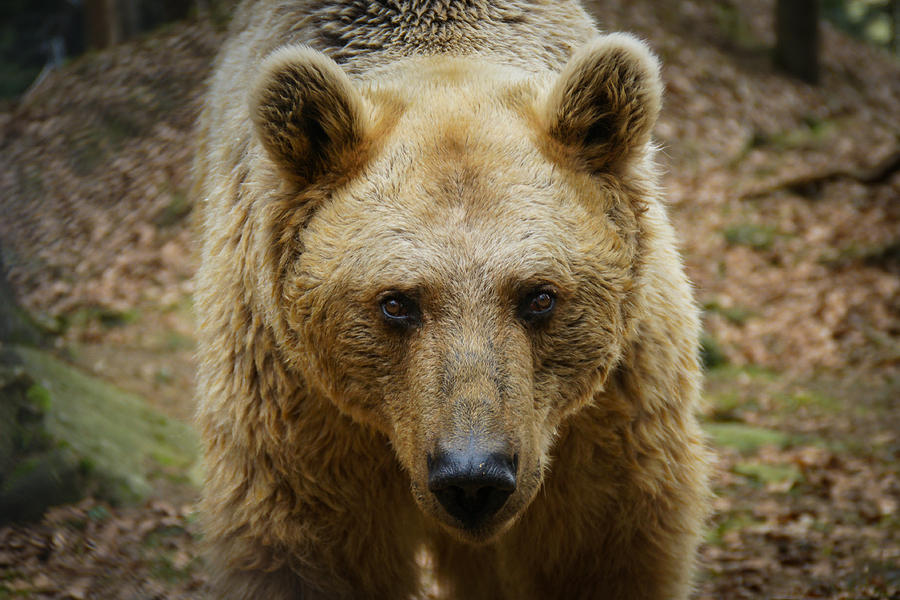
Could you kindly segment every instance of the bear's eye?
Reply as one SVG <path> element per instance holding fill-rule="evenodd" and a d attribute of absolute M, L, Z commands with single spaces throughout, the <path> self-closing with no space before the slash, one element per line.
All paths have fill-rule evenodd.
<path fill-rule="evenodd" d="M 386 320 L 392 324 L 406 326 L 412 325 L 416 322 L 418 314 L 418 309 L 414 300 L 402 294 L 394 293 L 383 298 L 380 302 L 381 311 Z"/>
<path fill-rule="evenodd" d="M 406 315 L 407 310 L 403 303 L 398 298 L 390 298 L 382 304 L 383 309 L 386 315 L 392 318 L 398 318 Z"/>
<path fill-rule="evenodd" d="M 551 314 L 555 307 L 556 303 L 556 296 L 553 290 L 543 288 L 531 292 L 524 297 L 520 305 L 520 311 L 521 317 L 527 321 L 538 321 L 547 317 Z"/>
<path fill-rule="evenodd" d="M 541 313 L 549 311 L 554 306 L 554 299 L 548 292 L 541 292 L 532 298 L 529 307 L 530 311 L 534 313 Z"/>

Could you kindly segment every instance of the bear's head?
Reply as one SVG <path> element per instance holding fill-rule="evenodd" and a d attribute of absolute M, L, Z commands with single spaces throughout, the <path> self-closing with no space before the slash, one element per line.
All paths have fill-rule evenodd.
<path fill-rule="evenodd" d="M 412 493 L 421 509 L 461 539 L 477 543 L 492 539 L 519 516 L 540 488 L 558 428 L 565 418 L 593 400 L 633 336 L 636 283 L 641 263 L 640 215 L 655 192 L 650 133 L 661 106 L 659 64 L 642 43 L 624 34 L 602 36 L 576 53 L 560 74 L 536 76 L 466 57 L 419 57 L 353 82 L 334 61 L 306 47 L 281 48 L 263 63 L 250 108 L 260 149 L 255 160 L 265 174 L 252 184 L 262 188 L 256 210 L 266 213 L 265 262 L 260 268 L 269 296 L 267 318 L 276 335 L 282 359 L 318 393 L 359 423 L 384 432 L 410 479 Z"/>

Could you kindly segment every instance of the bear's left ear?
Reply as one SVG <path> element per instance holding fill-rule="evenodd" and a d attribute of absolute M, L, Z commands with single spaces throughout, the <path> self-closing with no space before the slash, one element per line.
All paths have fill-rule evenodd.
<path fill-rule="evenodd" d="M 251 98 L 251 115 L 258 138 L 275 164 L 284 175 L 299 186 L 304 187 L 329 174 L 345 173 L 361 161 L 372 127 L 371 112 L 367 103 L 340 67 L 331 59 L 309 47 L 296 45 L 277 50 L 262 63 L 259 76 Z"/>
<path fill-rule="evenodd" d="M 563 147 L 565 156 L 576 164 L 593 172 L 616 169 L 624 165 L 647 145 L 661 107 L 662 86 L 658 61 L 645 44 L 631 35 L 618 33 L 600 37 L 575 53 L 555 82 L 544 104 L 544 120 L 549 136 Z"/>

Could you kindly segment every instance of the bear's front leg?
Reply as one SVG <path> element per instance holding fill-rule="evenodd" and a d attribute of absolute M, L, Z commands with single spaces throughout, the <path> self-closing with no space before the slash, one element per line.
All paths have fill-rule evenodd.
<path fill-rule="evenodd" d="M 447 533 L 436 528 L 431 534 L 430 549 L 434 565 L 434 573 L 444 598 L 459 600 L 502 600 L 508 597 L 509 586 L 502 580 L 503 570 L 498 563 L 496 549 L 493 545 L 475 546 L 454 539 Z"/>
<path fill-rule="evenodd" d="M 245 452 L 222 444 L 219 454 L 208 453 L 208 477 L 201 508 L 211 577 L 211 598 L 233 600 L 393 599 L 410 597 L 418 590 L 420 579 L 414 556 L 423 539 L 421 515 L 409 491 L 409 483 L 381 438 L 345 422 L 343 430 L 334 422 L 329 429 L 336 436 L 324 439 L 326 443 L 299 445 L 288 454 L 294 458 L 288 466 L 263 457 L 249 462 Z M 315 440 L 313 428 L 321 422 L 309 418 L 298 421 L 302 441 Z"/>
<path fill-rule="evenodd" d="M 273 572 L 269 572 L 257 570 L 227 570 L 216 573 L 210 583 L 209 600 L 244 600 L 254 598 L 264 598 L 268 600 L 289 600 L 324 598 L 321 594 L 303 583 L 301 579 L 292 571 L 286 567 Z"/>
<path fill-rule="evenodd" d="M 653 431 L 653 424 L 616 423 L 613 412 L 604 407 L 616 404 L 616 398 L 608 396 L 570 420 L 555 449 L 554 460 L 543 487 L 524 515 L 497 543 L 497 563 L 507 585 L 505 598 L 520 600 L 686 600 L 690 594 L 696 553 L 708 507 L 707 453 L 695 421 L 685 419 L 681 433 L 663 442 L 639 444 L 638 435 Z"/>
<path fill-rule="evenodd" d="M 376 528 L 361 529 L 351 516 L 345 522 L 347 529 L 342 533 L 323 534 L 321 529 L 305 539 L 296 539 L 296 547 L 285 547 L 277 550 L 251 539 L 209 540 L 208 560 L 211 574 L 209 600 L 350 600 L 360 598 L 383 600 L 413 597 L 420 585 L 420 577 L 414 560 L 417 540 L 409 534 L 416 530 L 415 518 L 409 525 L 409 530 L 393 532 Z"/>

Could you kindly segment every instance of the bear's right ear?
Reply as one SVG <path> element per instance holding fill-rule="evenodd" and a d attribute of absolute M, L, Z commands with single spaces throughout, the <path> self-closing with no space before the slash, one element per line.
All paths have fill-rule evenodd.
<path fill-rule="evenodd" d="M 296 45 L 282 48 L 272 53 L 261 65 L 261 72 L 251 98 L 251 115 L 258 138 L 280 171 L 300 187 L 304 187 L 331 173 L 344 173 L 360 162 L 371 127 L 371 117 L 365 100 L 354 87 L 349 78 L 334 61 L 309 47 Z"/>
<path fill-rule="evenodd" d="M 626 164 L 647 146 L 661 106 L 662 86 L 659 63 L 645 44 L 629 34 L 616 33 L 599 37 L 575 53 L 550 90 L 543 107 L 543 118 L 547 133 L 562 151 L 565 158 L 590 171 L 614 170 Z"/>

